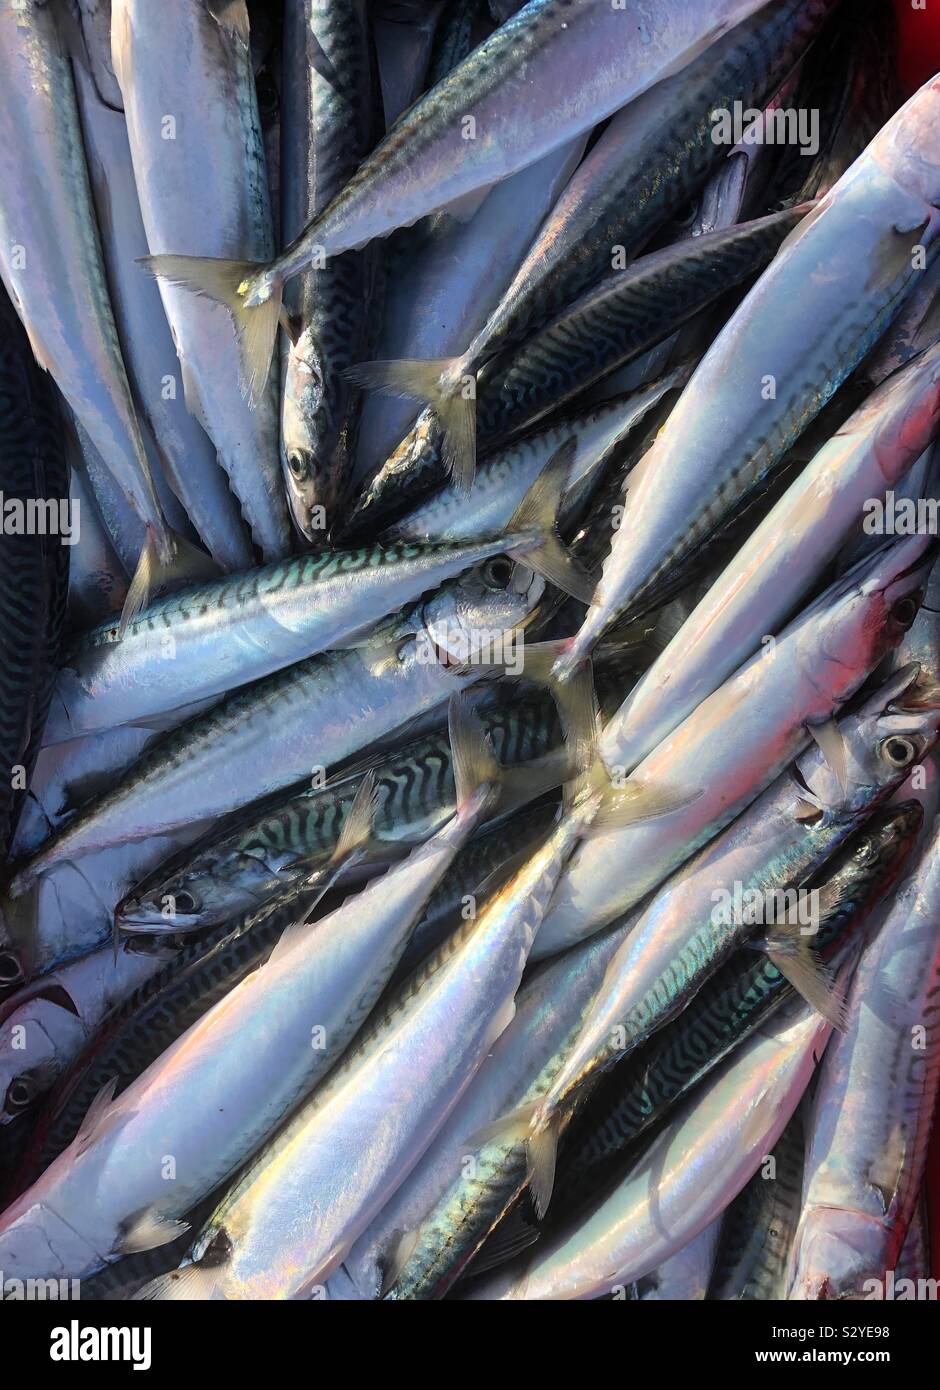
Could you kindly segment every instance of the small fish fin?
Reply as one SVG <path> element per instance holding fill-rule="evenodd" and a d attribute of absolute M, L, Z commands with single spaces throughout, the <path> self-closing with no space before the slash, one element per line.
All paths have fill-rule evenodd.
<path fill-rule="evenodd" d="M 502 1034 L 510 1025 L 515 1017 L 516 1007 L 514 998 L 510 998 L 504 1001 L 492 1018 L 484 1039 L 484 1048 L 487 1053 L 491 1050 Z"/>
<path fill-rule="evenodd" d="M 520 503 L 508 526 L 509 538 L 522 534 L 522 546 L 508 545 L 508 553 L 519 553 L 525 564 L 560 589 L 585 603 L 590 603 L 597 582 L 565 548 L 555 529 L 555 523 L 568 482 L 576 450 L 576 440 L 571 436 L 555 451 Z M 524 533 L 536 531 L 538 539 L 534 549 L 531 540 L 524 539 Z"/>
<path fill-rule="evenodd" d="M 769 959 L 802 998 L 818 1013 L 837 1030 L 846 1031 L 846 999 L 847 981 L 837 982 L 828 966 L 822 962 L 798 927 L 786 927 L 777 925 L 768 933 L 761 944 Z"/>
<path fill-rule="evenodd" d="M 374 769 L 370 768 L 363 776 L 329 861 L 331 866 L 347 864 L 351 858 L 361 856 L 372 842 L 372 831 L 377 802 L 377 794 Z"/>
<path fill-rule="evenodd" d="M 417 1228 L 411 1231 L 395 1233 L 395 1239 L 384 1265 L 379 1297 L 384 1298 L 394 1285 L 406 1267 L 418 1245 L 421 1231 Z"/>
<path fill-rule="evenodd" d="M 497 891 L 531 858 L 532 850 L 530 846 L 526 846 L 504 860 L 480 881 L 473 891 L 473 896 L 478 903 L 484 902 Z"/>
<path fill-rule="evenodd" d="M 291 351 L 296 349 L 303 333 L 303 322 L 299 316 L 290 314 L 282 304 L 279 316 L 279 323 L 289 342 Z"/>
<path fill-rule="evenodd" d="M 458 820 L 466 816 L 476 821 L 491 803 L 501 783 L 502 769 L 491 742 L 471 704 L 464 694 L 454 694 L 449 703 L 448 714 L 449 736 L 454 768 L 457 814 Z"/>
<path fill-rule="evenodd" d="M 113 1100 L 118 1080 L 116 1076 L 109 1079 L 101 1088 L 92 1101 L 72 1142 L 71 1148 L 76 1156 L 83 1154 L 95 1142 L 106 1134 L 113 1123 L 115 1117 L 108 1118 L 108 1112 Z"/>
<path fill-rule="evenodd" d="M 704 793 L 702 789 L 692 790 L 663 785 L 647 784 L 628 780 L 620 787 L 611 785 L 605 795 L 593 823 L 595 829 L 614 829 L 625 828 L 633 824 L 667 815 L 693 803 L 701 798 Z"/>
<path fill-rule="evenodd" d="M 150 1281 L 133 1295 L 134 1301 L 207 1301 L 212 1299 L 218 1279 L 213 1268 L 194 1263 L 173 1270 Z"/>
<path fill-rule="evenodd" d="M 452 202 L 445 205 L 442 211 L 453 217 L 458 223 L 465 224 L 472 221 L 494 186 L 491 182 L 461 196 Z"/>
<path fill-rule="evenodd" d="M 230 35 L 237 38 L 246 45 L 250 42 L 250 26 L 248 10 L 245 0 L 207 0 L 207 9 L 222 30 Z"/>
<path fill-rule="evenodd" d="M 314 894 L 313 899 L 302 906 L 298 900 L 297 915 L 282 931 L 261 969 L 268 970 L 273 966 L 280 963 L 309 932 L 313 915 L 325 896 L 337 882 L 344 868 L 351 861 L 347 860 L 342 863 L 335 863 L 314 871 L 308 879 L 308 886 Z"/>
<path fill-rule="evenodd" d="M 835 720 L 830 720 L 822 724 L 811 724 L 806 726 L 808 731 L 819 747 L 829 767 L 836 779 L 843 796 L 848 793 L 848 776 L 847 753 L 845 740 Z"/>
<path fill-rule="evenodd" d="M 912 259 L 914 247 L 919 244 L 922 236 L 928 229 L 931 220 L 928 216 L 914 223 L 913 219 L 897 224 L 886 231 L 876 257 L 876 263 L 866 285 L 866 292 L 883 292 L 894 287 L 899 278 L 912 269 Z"/>
<path fill-rule="evenodd" d="M 597 775 L 602 774 L 604 786 L 608 777 L 597 756 L 598 722 L 598 709 L 591 662 L 588 658 L 579 667 L 570 680 L 556 684 L 553 693 L 558 709 L 573 770 L 573 774 L 565 784 L 564 793 L 565 806 L 569 810 L 586 795 L 595 789 Z"/>
<path fill-rule="evenodd" d="M 503 1142 L 527 1142 L 541 1101 L 537 1100 L 506 1113 L 498 1119 L 487 1124 L 471 1134 L 466 1141 L 466 1150 L 478 1150 L 497 1140 Z"/>
<path fill-rule="evenodd" d="M 70 1146 L 76 1157 L 84 1153 L 94 1144 L 105 1138 L 113 1129 L 131 1120 L 136 1112 L 120 1110 L 111 1110 L 115 1089 L 117 1085 L 117 1076 L 104 1084 L 92 1102 Z"/>
<path fill-rule="evenodd" d="M 901 1187 L 906 1164 L 907 1144 L 903 1128 L 899 1121 L 893 1128 L 882 1150 L 868 1168 L 867 1180 L 871 1187 L 879 1193 L 885 1215 L 889 1214 L 897 1202 L 897 1196 Z"/>
<path fill-rule="evenodd" d="M 541 1233 L 539 1225 L 532 1220 L 531 1204 L 520 1201 L 514 1205 L 485 1240 L 467 1267 L 467 1273 L 473 1277 L 490 1271 L 520 1255 L 537 1241 Z"/>
<path fill-rule="evenodd" d="M 148 526 L 145 541 L 135 573 L 130 583 L 118 626 L 118 637 L 122 638 L 133 621 L 159 594 L 169 587 L 181 587 L 188 583 L 217 578 L 220 572 L 218 566 L 204 551 L 176 533 L 168 531 L 163 545 L 154 529 Z"/>
<path fill-rule="evenodd" d="M 118 1244 L 115 1248 L 115 1252 L 124 1255 L 140 1253 L 161 1247 L 177 1239 L 190 1229 L 189 1223 L 160 1216 L 152 1211 L 145 1210 L 132 1219 L 128 1224 Z"/>
<path fill-rule="evenodd" d="M 259 269 L 259 263 L 172 255 L 156 255 L 141 258 L 139 262 L 155 275 L 199 295 L 225 305 L 232 319 L 241 354 L 242 390 L 255 406 L 263 395 L 270 371 L 281 310 L 281 291 L 276 288 L 266 301 L 246 308 L 242 293 L 243 282 Z"/>
<path fill-rule="evenodd" d="M 915 687 L 922 673 L 922 666 L 918 661 L 905 664 L 890 676 L 886 682 L 873 692 L 869 699 L 863 703 L 859 712 L 863 714 L 879 714 L 889 705 L 893 705 Z M 909 708 L 905 702 L 904 709 Z"/>
<path fill-rule="evenodd" d="M 527 1158 L 527 1174 L 532 1203 L 537 1220 L 542 1221 L 550 1203 L 554 1182 L 559 1131 L 557 1121 L 554 1117 L 548 1125 L 537 1129 L 529 1135 L 526 1146 Z"/>
<path fill-rule="evenodd" d="M 460 359 L 442 358 L 375 361 L 358 364 L 346 370 L 346 377 L 358 387 L 409 400 L 419 400 L 432 407 L 444 432 L 442 455 L 445 467 L 456 490 L 464 495 L 470 492 L 474 479 L 476 447 L 475 381 L 470 374 L 454 389 L 444 389 L 443 380 L 456 366 Z"/>

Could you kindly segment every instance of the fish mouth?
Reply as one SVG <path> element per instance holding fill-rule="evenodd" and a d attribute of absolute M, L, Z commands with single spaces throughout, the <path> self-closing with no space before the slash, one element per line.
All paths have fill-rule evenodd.
<path fill-rule="evenodd" d="M 115 909 L 115 924 L 118 931 L 126 935 L 172 935 L 181 930 L 191 930 L 202 924 L 202 918 L 194 913 L 174 913 L 172 920 L 165 917 L 159 909 L 150 909 L 140 907 L 126 910 Z"/>

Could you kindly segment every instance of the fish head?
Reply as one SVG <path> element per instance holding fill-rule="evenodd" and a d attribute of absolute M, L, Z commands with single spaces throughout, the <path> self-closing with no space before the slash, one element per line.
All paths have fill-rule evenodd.
<path fill-rule="evenodd" d="M 803 615 L 813 661 L 805 660 L 810 680 L 814 669 L 824 669 L 828 693 L 834 696 L 837 707 L 855 693 L 861 682 L 899 644 L 916 619 L 937 552 L 936 540 L 928 535 L 914 535 L 889 543 L 864 556 L 854 565 Z"/>
<path fill-rule="evenodd" d="M 5 1284 L 14 1279 L 64 1279 L 79 1276 L 87 1270 L 100 1268 L 104 1260 L 91 1242 L 43 1201 L 39 1190 L 41 1181 L 13 1203 L 0 1219 L 0 1262 Z"/>
<path fill-rule="evenodd" d="M 505 557 L 495 557 L 443 587 L 413 615 L 413 626 L 419 633 L 417 659 L 422 660 L 422 648 L 430 650 L 441 664 L 458 668 L 480 665 L 482 675 L 499 668 L 521 673 L 521 657 L 524 634 L 545 591 L 545 581 L 531 570 Z"/>
<path fill-rule="evenodd" d="M 166 935 L 199 930 L 224 923 L 264 901 L 279 886 L 278 872 L 257 855 L 221 844 L 205 850 L 175 871 L 162 874 L 158 881 L 151 879 L 121 900 L 114 911 L 118 930 L 126 934 Z"/>
<path fill-rule="evenodd" d="M 845 758 L 845 782 L 816 748 L 809 750 L 797 763 L 799 777 L 817 803 L 840 816 L 865 815 L 907 781 L 912 771 L 931 753 L 940 737 L 940 706 L 920 703 L 915 696 L 919 668 L 915 664 L 896 673 L 863 701 L 859 709 L 837 721 Z"/>
<path fill-rule="evenodd" d="M 55 1039 L 43 1028 L 41 1016 L 25 1018 L 17 1014 L 5 1031 L 0 1048 L 0 1127 L 16 1124 L 25 1116 L 33 1112 L 51 1087 L 66 1063 L 64 1058 L 59 1056 Z M 21 1026 L 24 1047 L 18 1047 L 15 1030 Z"/>
<path fill-rule="evenodd" d="M 869 1214 L 854 1209 L 833 1207 L 813 1207 L 804 1213 L 792 1255 L 789 1299 L 806 1301 L 855 1300 L 883 1297 L 883 1281 L 881 1277 L 889 1236 L 885 1223 Z"/>
<path fill-rule="evenodd" d="M 323 395 L 323 379 L 314 354 L 303 351 L 304 337 L 296 346 L 292 346 L 288 358 L 283 396 L 282 431 L 280 447 L 283 478 L 293 520 L 298 530 L 309 542 L 322 545 L 332 526 L 340 464 L 338 442 L 331 451 L 314 423 L 329 414 Z"/>

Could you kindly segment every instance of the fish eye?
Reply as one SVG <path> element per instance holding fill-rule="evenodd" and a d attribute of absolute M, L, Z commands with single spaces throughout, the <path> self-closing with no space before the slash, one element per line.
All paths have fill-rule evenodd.
<path fill-rule="evenodd" d="M 919 610 L 919 604 L 915 598 L 908 596 L 899 600 L 892 609 L 892 617 L 904 630 L 909 629 L 916 617 Z"/>
<path fill-rule="evenodd" d="M 183 890 L 173 895 L 174 901 L 174 913 L 189 914 L 197 910 L 199 904 L 193 894 L 185 890 Z"/>
<path fill-rule="evenodd" d="M 292 477 L 299 482 L 304 481 L 309 475 L 309 465 L 307 457 L 302 451 L 294 449 L 289 451 L 287 455 L 287 464 Z"/>
<path fill-rule="evenodd" d="M 0 986 L 13 983 L 20 979 L 22 974 L 20 963 L 16 955 L 10 951 L 0 951 Z"/>
<path fill-rule="evenodd" d="M 511 583 L 514 571 L 514 563 L 506 557 L 497 557 L 486 562 L 482 572 L 483 581 L 487 588 L 498 591 L 505 591 Z"/>
<path fill-rule="evenodd" d="M 875 848 L 873 841 L 867 837 L 860 841 L 854 850 L 853 857 L 858 863 L 863 864 L 867 862 L 873 857 Z"/>
<path fill-rule="evenodd" d="M 895 735 L 883 740 L 880 750 L 881 756 L 890 764 L 895 767 L 902 768 L 909 766 L 915 759 L 917 755 L 916 746 L 909 739 Z"/>
<path fill-rule="evenodd" d="M 5 1108 L 8 1114 L 18 1114 L 28 1107 L 33 1101 L 35 1093 L 33 1086 L 27 1078 L 16 1078 L 10 1084 L 7 1091 L 5 1103 Z"/>

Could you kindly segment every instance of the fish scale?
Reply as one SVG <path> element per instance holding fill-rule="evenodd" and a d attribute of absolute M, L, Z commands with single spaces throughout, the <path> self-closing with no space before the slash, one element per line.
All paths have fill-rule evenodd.
<path fill-rule="evenodd" d="M 933 79 L 903 107 L 789 237 L 767 271 L 756 282 L 705 353 L 662 432 L 633 474 L 622 520 L 586 620 L 555 669 L 560 677 L 574 670 L 612 620 L 642 609 L 651 586 L 716 525 L 716 501 L 740 496 L 779 465 L 786 451 L 870 350 L 924 276 L 937 251 L 940 222 L 940 156 L 933 140 L 940 101 L 940 79 Z"/>
<path fill-rule="evenodd" d="M 295 905 L 294 900 L 248 914 L 236 927 L 229 922 L 195 942 L 183 946 L 164 970 L 144 983 L 109 1018 L 104 1028 L 91 1040 L 65 1079 L 49 1098 L 39 1118 L 19 1175 L 22 1189 L 29 1185 L 73 1140 L 93 1100 L 112 1077 L 118 1077 L 117 1094 L 266 957 L 287 924 Z"/>
<path fill-rule="evenodd" d="M 446 584 L 426 602 L 399 614 L 392 628 L 370 645 L 321 653 L 227 696 L 212 708 L 190 718 L 162 738 L 102 795 L 90 801 L 21 868 L 12 887 L 18 893 L 45 865 L 109 844 L 144 838 L 162 829 L 206 820 L 235 811 L 349 757 L 426 711 L 446 703 L 450 695 L 473 684 L 482 673 L 472 667 L 453 667 L 428 658 L 438 631 L 445 641 L 463 640 L 480 631 L 500 632 L 528 620 L 544 592 L 544 581 L 530 574 L 507 590 L 488 578 L 485 569 Z M 358 700 L 358 720 L 349 720 L 350 700 Z"/>
<path fill-rule="evenodd" d="M 467 569 L 508 552 L 527 554 L 538 541 L 533 528 L 521 525 L 513 536 L 419 543 L 406 540 L 345 550 L 322 550 L 189 589 L 156 602 L 122 633 L 109 621 L 72 642 L 57 680 L 53 712 L 46 731 L 46 742 L 53 743 L 118 725 L 140 723 L 221 695 L 325 649 L 339 647 L 370 628 L 378 619 Z"/>
<path fill-rule="evenodd" d="M 58 536 L 17 535 L 11 531 L 0 542 L 0 845 L 4 856 L 9 849 L 25 788 L 17 789 L 16 768 L 23 767 L 28 780 L 32 774 L 51 697 L 50 676 L 58 655 L 66 614 L 70 549 Z M 52 384 L 34 363 L 27 338 L 2 288 L 0 290 L 0 494 L 8 505 L 12 500 L 48 502 L 56 506 L 68 498 L 68 466 L 61 441 L 61 423 Z"/>
<path fill-rule="evenodd" d="M 295 526 L 308 541 L 315 542 L 332 526 L 356 442 L 360 404 L 345 376 L 346 369 L 370 353 L 380 313 L 381 269 L 376 251 L 350 252 L 306 273 L 289 287 L 284 302 L 295 336 L 284 335 L 282 353 L 280 461 Z M 376 143 L 382 128 L 381 97 L 375 69 L 371 18 L 364 0 L 330 0 L 326 5 L 304 0 L 287 0 L 284 19 L 284 69 L 281 144 L 282 224 L 285 240 L 292 240 L 341 189 Z M 324 519 L 314 510 L 323 507 Z"/>
<path fill-rule="evenodd" d="M 761 955 L 749 962 L 749 952 L 738 951 L 700 990 L 673 1028 L 659 1035 L 602 1080 L 568 1130 L 561 1150 L 555 1197 L 561 1211 L 579 1208 L 614 1172 L 622 1171 L 636 1141 L 655 1123 L 732 1048 L 749 1036 L 793 991 L 773 961 Z M 832 865 L 823 868 L 812 881 L 820 887 L 822 906 L 813 948 L 826 955 L 847 936 L 897 881 L 911 853 L 923 819 L 909 806 L 876 813 L 875 821 L 858 832 Z M 789 871 L 780 857 L 768 880 L 786 886 Z M 868 858 L 859 863 L 858 850 L 876 845 Z M 816 860 L 826 853 L 827 846 L 819 843 L 814 856 Z"/>

